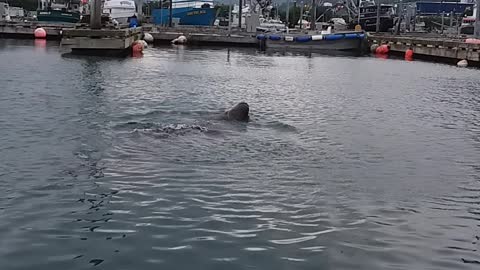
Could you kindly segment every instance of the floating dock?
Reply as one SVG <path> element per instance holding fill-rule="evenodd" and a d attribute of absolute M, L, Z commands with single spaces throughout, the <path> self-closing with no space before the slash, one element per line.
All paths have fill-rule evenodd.
<path fill-rule="evenodd" d="M 0 22 L 0 38 L 17 38 L 34 39 L 34 30 L 40 27 L 44 29 L 47 33 L 47 39 L 61 39 L 63 29 L 73 29 L 75 25 L 70 23 L 64 23 L 66 24 L 58 23 L 53 23 L 31 22 Z"/>
<path fill-rule="evenodd" d="M 370 44 L 386 44 L 390 45 L 390 52 L 397 54 L 404 54 L 406 50 L 410 48 L 413 49 L 415 58 L 422 58 L 428 60 L 438 61 L 451 63 L 455 63 L 463 59 L 467 60 L 470 64 L 478 66 L 480 65 L 480 44 L 465 43 L 466 37 L 461 38 L 459 37 L 454 38 L 438 37 L 406 36 L 384 35 L 372 34 L 368 37 Z"/>
<path fill-rule="evenodd" d="M 174 39 L 182 35 L 186 37 L 188 41 L 188 44 L 197 45 L 229 46 L 256 47 L 258 46 L 258 44 L 255 33 L 248 33 L 236 30 L 229 31 L 225 29 L 210 27 L 179 27 L 175 28 L 159 27 L 145 27 L 145 32 L 149 32 L 153 37 L 156 43 L 160 44 L 163 43 L 169 43 Z"/>
<path fill-rule="evenodd" d="M 141 27 L 136 28 L 112 29 L 91 29 L 87 28 L 69 29 L 64 29 L 61 42 L 61 45 L 72 49 L 72 53 L 76 54 L 103 55 L 110 55 L 114 56 L 119 55 L 125 55 L 129 53 L 131 47 L 135 40 L 139 39 L 143 32 Z"/>

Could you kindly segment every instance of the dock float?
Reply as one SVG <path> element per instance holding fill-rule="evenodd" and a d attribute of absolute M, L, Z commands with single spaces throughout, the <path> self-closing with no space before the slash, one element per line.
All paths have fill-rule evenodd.
<path fill-rule="evenodd" d="M 74 28 L 75 25 L 70 23 L 53 23 L 31 22 L 0 22 L 0 38 L 16 38 L 23 39 L 21 38 L 29 39 L 33 39 L 35 29 L 42 27 L 47 33 L 47 39 L 61 39 L 63 29 L 67 29 Z"/>
<path fill-rule="evenodd" d="M 410 47 L 414 52 L 415 57 L 442 62 L 448 62 L 455 63 L 460 60 L 466 60 L 470 63 L 477 66 L 480 65 L 480 44 L 476 44 L 466 43 L 466 38 L 425 37 L 407 36 L 379 35 L 372 34 L 368 38 L 370 44 L 389 44 L 391 53 L 404 54 Z"/>
<path fill-rule="evenodd" d="M 61 45 L 70 48 L 74 54 L 104 55 L 105 56 L 118 56 L 130 54 L 130 48 L 135 40 L 139 39 L 143 32 L 141 26 L 136 28 L 112 29 L 92 29 L 88 28 L 70 29 L 64 29 L 62 38 Z"/>
<path fill-rule="evenodd" d="M 174 39 L 182 35 L 186 37 L 188 41 L 188 44 L 195 45 L 209 45 L 216 46 L 214 45 L 229 46 L 254 47 L 258 47 L 258 42 L 255 36 L 255 34 L 238 31 L 229 32 L 228 30 L 211 28 L 197 27 L 159 28 L 152 27 L 152 28 L 149 32 L 148 29 L 144 29 L 146 33 L 148 31 L 153 37 L 156 43 L 169 43 Z"/>

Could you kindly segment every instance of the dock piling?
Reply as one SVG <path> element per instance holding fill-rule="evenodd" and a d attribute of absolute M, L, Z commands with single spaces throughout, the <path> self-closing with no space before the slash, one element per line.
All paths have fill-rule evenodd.
<path fill-rule="evenodd" d="M 240 30 L 242 27 L 242 11 L 243 5 L 242 0 L 239 0 L 239 10 L 238 14 L 239 18 L 238 17 L 239 21 L 238 26 Z"/>
<path fill-rule="evenodd" d="M 310 30 L 316 30 L 316 0 L 312 0 L 311 13 L 311 17 Z"/>
<path fill-rule="evenodd" d="M 474 31 L 474 37 L 478 39 L 480 38 L 480 0 L 477 0 L 476 3 L 476 17 Z"/>
<path fill-rule="evenodd" d="M 90 22 L 90 28 L 93 29 L 100 29 L 101 27 L 101 12 L 102 14 L 101 8 L 102 4 L 101 0 L 93 0 L 91 13 Z"/>
<path fill-rule="evenodd" d="M 377 0 L 377 7 L 376 24 L 376 31 L 377 33 L 380 32 L 380 17 L 381 5 L 380 0 Z"/>

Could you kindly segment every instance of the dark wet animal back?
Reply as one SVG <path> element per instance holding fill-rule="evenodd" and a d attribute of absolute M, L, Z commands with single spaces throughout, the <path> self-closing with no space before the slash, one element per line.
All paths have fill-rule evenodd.
<path fill-rule="evenodd" d="M 245 102 L 241 102 L 225 112 L 225 116 L 226 120 L 245 121 L 249 121 L 249 105 Z"/>

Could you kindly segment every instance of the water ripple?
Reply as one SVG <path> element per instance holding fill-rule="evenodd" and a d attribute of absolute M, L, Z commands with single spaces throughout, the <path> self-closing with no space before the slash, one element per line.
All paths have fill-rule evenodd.
<path fill-rule="evenodd" d="M 106 269 L 193 269 L 295 269 L 476 269 L 479 260 L 480 184 L 480 123 L 478 71 L 425 62 L 321 55 L 267 54 L 248 49 L 198 48 L 190 46 L 153 47 L 146 50 L 142 58 L 113 59 L 101 57 L 60 56 L 63 49 L 56 43 L 0 39 L 0 84 L 4 90 L 0 98 L 0 215 L 0 264 L 3 269 L 83 269 L 92 267 Z M 239 123 L 220 120 L 223 111 L 241 100 L 250 104 L 252 122 Z"/>

